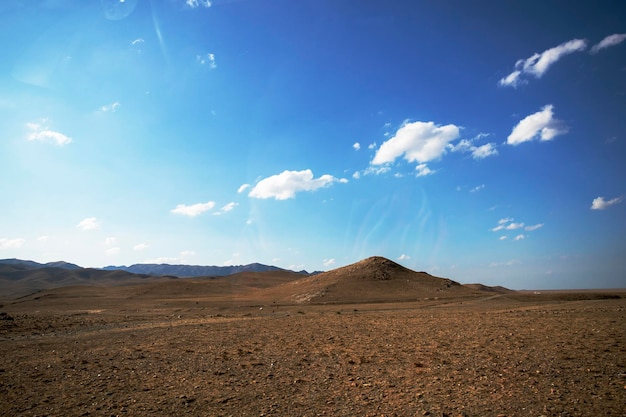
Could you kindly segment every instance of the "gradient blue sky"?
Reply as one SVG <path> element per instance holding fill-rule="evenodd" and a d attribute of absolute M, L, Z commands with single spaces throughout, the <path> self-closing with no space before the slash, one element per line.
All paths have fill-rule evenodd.
<path fill-rule="evenodd" d="M 66 0 L 28 1 L 5 0 L 0 7 L 0 158 L 0 258 L 14 257 L 42 262 L 63 260 L 91 267 L 151 262 L 223 265 L 258 262 L 293 269 L 328 270 L 374 255 L 386 256 L 406 266 L 466 283 L 479 282 L 518 289 L 626 287 L 626 18 L 622 1 L 567 2 L 543 1 L 164 0 Z"/>

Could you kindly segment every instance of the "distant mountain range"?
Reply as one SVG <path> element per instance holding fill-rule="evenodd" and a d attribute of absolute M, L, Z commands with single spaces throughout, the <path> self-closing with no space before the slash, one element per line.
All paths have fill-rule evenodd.
<path fill-rule="evenodd" d="M 214 277 L 221 276 L 226 276 L 242 272 L 259 272 L 282 271 L 290 271 L 285 269 L 274 266 L 266 265 L 258 263 L 247 264 L 249 265 L 227 266 L 211 266 L 189 265 L 153 264 L 136 264 L 128 266 L 107 266 L 99 269 L 107 271 L 119 270 L 137 274 L 160 276 L 193 277 L 210 276 Z M 80 266 L 63 261 L 51 262 L 44 264 L 28 260 L 22 260 L 13 258 L 0 260 L 0 264 L 11 265 L 19 265 L 24 268 L 31 269 L 49 268 L 52 267 L 72 270 L 83 269 Z M 305 275 L 310 275 L 306 270 L 294 271 Z"/>
<path fill-rule="evenodd" d="M 101 269 L 106 270 L 121 270 L 132 273 L 165 276 L 190 277 L 211 276 L 215 277 L 220 276 L 225 276 L 243 272 L 259 272 L 282 271 L 289 271 L 275 266 L 271 266 L 258 263 L 253 263 L 248 265 L 228 266 L 210 266 L 188 265 L 152 264 L 136 264 L 129 266 L 108 266 Z M 308 271 L 298 271 L 303 274 L 308 275 Z"/>
<path fill-rule="evenodd" d="M 50 262 L 44 264 L 29 260 L 24 260 L 13 258 L 8 259 L 4 259 L 0 260 L 0 264 L 19 265 L 27 269 L 53 268 L 58 268 L 74 270 L 83 268 L 78 265 L 62 261 Z"/>

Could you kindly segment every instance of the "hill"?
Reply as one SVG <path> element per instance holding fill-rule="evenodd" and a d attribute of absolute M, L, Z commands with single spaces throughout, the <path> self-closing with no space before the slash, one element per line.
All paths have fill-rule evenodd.
<path fill-rule="evenodd" d="M 0 299 L 9 299 L 19 297 L 43 290 L 64 287 L 80 285 L 101 286 L 111 286 L 137 283 L 168 279 L 177 279 L 173 277 L 162 277 L 158 278 L 143 274 L 133 274 L 123 271 L 106 271 L 88 268 L 70 269 L 55 267 L 44 267 L 32 268 L 27 265 L 19 264 L 0 264 Z"/>
<path fill-rule="evenodd" d="M 404 267 L 388 259 L 381 257 L 371 257 L 356 263 L 278 286 L 267 290 L 265 296 L 274 297 L 276 301 L 302 303 L 341 303 L 409 301 L 427 298 L 459 296 L 473 294 L 475 290 L 467 288 L 452 280 L 433 276 L 425 272 L 417 272 Z"/>
<path fill-rule="evenodd" d="M 77 265 L 63 261 L 48 262 L 44 264 L 29 260 L 22 260 L 14 258 L 4 259 L 0 260 L 0 265 L 19 265 L 25 268 L 32 269 L 36 269 L 48 267 L 53 267 L 67 269 L 80 269 L 81 267 Z"/>

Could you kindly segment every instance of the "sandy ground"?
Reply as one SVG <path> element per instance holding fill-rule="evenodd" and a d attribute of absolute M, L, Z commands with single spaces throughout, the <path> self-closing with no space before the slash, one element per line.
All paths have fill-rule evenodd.
<path fill-rule="evenodd" d="M 238 307 L 223 303 L 219 309 L 193 299 L 168 302 L 131 304 L 127 301 L 103 300 L 71 304 L 34 300 L 1 306 L 0 328 L 0 416 L 131 416 L 135 415 L 256 416 L 626 416 L 626 297 L 612 298 L 531 296 L 495 296 L 475 299 L 386 304 L 260 306 Z"/>

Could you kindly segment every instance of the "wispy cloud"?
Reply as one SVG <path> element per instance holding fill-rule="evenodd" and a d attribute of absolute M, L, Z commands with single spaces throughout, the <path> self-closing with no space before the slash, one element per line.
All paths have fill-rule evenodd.
<path fill-rule="evenodd" d="M 214 69 L 218 67 L 217 66 L 215 59 L 215 55 L 211 53 L 203 55 L 197 55 L 196 58 L 197 62 L 198 62 L 202 65 L 207 65 L 210 69 Z"/>
<path fill-rule="evenodd" d="M 474 159 L 482 159 L 499 154 L 494 143 L 488 143 L 477 147 L 475 145 L 471 149 L 471 154 Z"/>
<path fill-rule="evenodd" d="M 561 121 L 554 118 L 552 105 L 546 105 L 540 111 L 530 115 L 521 120 L 513 129 L 507 140 L 507 144 L 512 145 L 517 145 L 524 142 L 531 141 L 537 138 L 542 141 L 548 141 L 559 135 L 567 133 L 568 127 Z"/>
<path fill-rule="evenodd" d="M 418 122 L 405 122 L 397 131 L 393 137 L 383 143 L 376 152 L 371 164 L 376 165 L 388 164 L 393 162 L 398 158 L 404 155 L 404 159 L 410 162 L 415 162 L 422 164 L 439 158 L 445 153 L 447 144 L 459 137 L 460 128 L 452 124 L 440 126 L 432 122 Z"/>
<path fill-rule="evenodd" d="M 543 223 L 532 225 L 527 226 L 522 222 L 514 222 L 514 218 L 507 217 L 499 220 L 497 226 L 496 226 L 490 230 L 494 232 L 519 230 L 522 229 L 528 232 L 535 231 L 544 226 Z M 519 234 L 512 238 L 515 241 L 519 241 L 527 238 L 528 235 L 523 234 Z M 498 238 L 502 241 L 508 239 L 508 235 L 503 235 Z"/>
<path fill-rule="evenodd" d="M 159 257 L 157 258 L 153 258 L 144 260 L 142 263 L 149 264 L 167 264 L 180 263 L 181 259 L 177 257 Z"/>
<path fill-rule="evenodd" d="M 212 1 L 210 0 L 185 0 L 186 7 L 187 6 L 193 9 L 200 7 L 207 8 L 208 8 L 212 6 Z"/>
<path fill-rule="evenodd" d="M 10 239 L 6 238 L 0 238 L 0 249 L 13 249 L 22 247 L 26 240 L 21 238 Z"/>
<path fill-rule="evenodd" d="M 604 210 L 614 205 L 618 204 L 622 201 L 624 197 L 622 196 L 614 198 L 609 200 L 605 200 L 604 197 L 601 196 L 596 198 L 592 201 L 591 210 Z"/>
<path fill-rule="evenodd" d="M 592 47 L 591 52 L 593 54 L 597 53 L 600 51 L 609 47 L 615 46 L 623 42 L 626 38 L 626 34 L 614 34 L 606 37 L 600 42 Z"/>
<path fill-rule="evenodd" d="M 26 126 L 30 132 L 27 136 L 28 141 L 38 141 L 51 142 L 56 144 L 62 146 L 66 145 L 72 142 L 71 138 L 59 132 L 49 129 L 47 125 L 46 126 L 47 119 L 43 119 L 42 121 L 38 122 L 32 122 L 26 123 Z"/>
<path fill-rule="evenodd" d="M 133 246 L 133 250 L 136 251 L 141 251 L 146 249 L 150 246 L 148 244 L 144 243 L 140 243 Z"/>
<path fill-rule="evenodd" d="M 526 59 L 521 59 L 516 62 L 514 71 L 499 81 L 499 85 L 515 87 L 519 85 L 527 82 L 526 76 L 531 75 L 539 79 L 550 67 L 563 57 L 574 52 L 586 50 L 587 45 L 587 41 L 583 39 L 574 39 L 552 48 L 548 49 L 541 53 L 536 53 Z"/>
<path fill-rule="evenodd" d="M 360 171 L 356 171 L 352 176 L 353 178 L 358 179 L 362 176 L 373 175 L 380 175 L 389 172 L 392 168 L 388 166 L 373 166 L 369 165 L 366 169 Z"/>
<path fill-rule="evenodd" d="M 100 229 L 101 225 L 102 222 L 95 217 L 90 217 L 82 220 L 76 225 L 77 228 L 84 231 L 95 230 Z"/>
<path fill-rule="evenodd" d="M 523 222 L 517 223 L 514 222 L 512 218 L 505 218 L 498 221 L 498 225 L 490 230 L 494 232 L 495 232 L 503 230 L 514 230 L 519 229 L 524 227 L 524 223 Z"/>
<path fill-rule="evenodd" d="M 360 150 L 361 146 L 359 142 L 355 142 L 352 146 L 355 150 Z"/>
<path fill-rule="evenodd" d="M 508 267 L 514 266 L 522 264 L 521 260 L 513 259 L 508 261 L 502 262 L 492 262 L 487 266 L 492 267 L 499 267 L 503 266 Z"/>
<path fill-rule="evenodd" d="M 325 259 L 323 260 L 323 264 L 325 267 L 329 267 L 335 264 L 336 262 L 334 258 L 328 258 L 330 259 Z"/>
<path fill-rule="evenodd" d="M 195 256 L 196 252 L 192 250 L 186 250 L 180 252 L 179 256 L 171 257 L 160 257 L 148 259 L 142 262 L 148 264 L 182 264 L 190 262 L 185 258 Z"/>
<path fill-rule="evenodd" d="M 526 231 L 533 231 L 537 230 L 545 225 L 542 223 L 539 224 L 527 226 L 525 228 Z"/>
<path fill-rule="evenodd" d="M 435 173 L 436 172 L 432 170 L 425 164 L 418 164 L 416 167 L 417 174 L 415 175 L 418 177 L 430 175 Z"/>
<path fill-rule="evenodd" d="M 116 110 L 120 107 L 120 103 L 119 102 L 116 102 L 100 107 L 100 111 L 103 112 L 116 112 Z"/>
<path fill-rule="evenodd" d="M 105 254 L 108 256 L 114 256 L 119 254 L 121 249 L 118 247 L 113 247 L 105 250 Z"/>
<path fill-rule="evenodd" d="M 235 207 L 239 205 L 238 203 L 234 202 L 230 202 L 222 207 L 220 210 L 212 214 L 217 215 L 221 215 L 228 212 L 232 211 Z"/>
<path fill-rule="evenodd" d="M 407 260 L 411 258 L 411 257 L 405 254 L 402 254 L 396 259 L 400 261 L 404 260 Z"/>
<path fill-rule="evenodd" d="M 199 203 L 191 205 L 180 204 L 170 211 L 172 212 L 170 213 L 193 217 L 197 216 L 207 211 L 212 209 L 215 205 L 215 201 L 209 201 L 205 203 Z"/>
<path fill-rule="evenodd" d="M 237 193 L 241 193 L 250 187 L 250 184 L 246 184 L 248 183 L 244 184 L 243 184 L 238 188 Z"/>
<path fill-rule="evenodd" d="M 488 157 L 493 156 L 498 154 L 495 143 L 488 143 L 483 145 L 477 146 L 474 143 L 482 138 L 490 136 L 489 134 L 482 133 L 470 139 L 461 139 L 458 143 L 454 144 L 448 144 L 447 148 L 453 152 L 461 152 L 463 153 L 470 152 L 473 159 L 483 159 Z"/>
<path fill-rule="evenodd" d="M 469 190 L 470 193 L 474 193 L 479 191 L 485 188 L 485 184 L 481 184 L 481 185 L 475 187 Z"/>
<path fill-rule="evenodd" d="M 294 198 L 297 192 L 306 191 L 313 191 L 321 188 L 330 186 L 337 182 L 344 183 L 349 180 L 343 179 L 339 179 L 327 174 L 323 175 L 318 178 L 314 178 L 313 172 L 309 169 L 299 171 L 292 171 L 286 170 L 279 174 L 263 179 L 257 183 L 248 195 L 253 198 L 264 199 L 273 198 L 277 200 L 284 200 Z"/>

